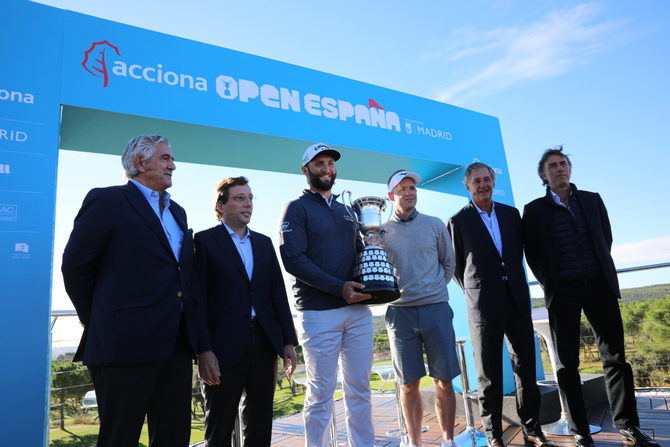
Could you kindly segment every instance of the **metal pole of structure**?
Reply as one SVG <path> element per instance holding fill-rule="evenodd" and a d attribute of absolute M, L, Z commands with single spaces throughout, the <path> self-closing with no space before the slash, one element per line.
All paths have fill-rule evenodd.
<path fill-rule="evenodd" d="M 402 410 L 400 392 L 400 386 L 395 378 L 395 402 L 399 428 L 390 430 L 384 434 L 388 437 L 395 437 L 400 438 L 399 446 L 402 447 L 410 446 L 409 438 Z M 421 425 L 421 432 L 427 432 L 432 428 L 428 425 Z"/>
<path fill-rule="evenodd" d="M 336 418 L 335 409 L 335 403 L 333 399 L 330 426 L 330 447 L 338 447 L 338 435 Z"/>
<path fill-rule="evenodd" d="M 542 429 L 545 434 L 564 436 L 571 436 L 575 435 L 571 431 L 566 411 L 567 405 L 564 394 L 558 389 L 561 411 L 560 418 L 555 422 L 543 425 Z M 533 322 L 534 327 L 539 336 L 543 338 L 546 344 L 552 370 L 557 385 L 557 357 L 556 350 L 551 337 L 549 322 L 544 320 Z M 601 427 L 594 425 L 589 425 L 590 433 L 595 434 L 601 431 Z"/>
<path fill-rule="evenodd" d="M 458 348 L 459 361 L 461 369 L 462 393 L 464 405 L 464 409 L 466 420 L 466 427 L 464 431 L 454 438 L 454 443 L 460 447 L 483 447 L 487 446 L 487 439 L 485 434 L 476 428 L 474 420 L 474 414 L 471 406 L 474 399 L 476 399 L 476 395 L 472 394 L 470 391 L 464 345 L 466 341 L 465 339 L 460 339 L 456 341 Z"/>
<path fill-rule="evenodd" d="M 396 379 L 395 384 L 395 399 L 399 428 L 386 433 L 387 436 L 398 437 L 400 438 L 400 446 L 409 446 L 409 438 L 405 424 L 404 418 L 403 416 L 400 398 L 400 387 Z"/>
<path fill-rule="evenodd" d="M 242 447 L 243 445 L 242 422 L 241 424 L 242 414 L 243 402 L 245 398 L 244 393 L 240 400 L 238 407 L 238 414 L 236 419 L 232 436 L 232 443 L 233 447 Z"/>

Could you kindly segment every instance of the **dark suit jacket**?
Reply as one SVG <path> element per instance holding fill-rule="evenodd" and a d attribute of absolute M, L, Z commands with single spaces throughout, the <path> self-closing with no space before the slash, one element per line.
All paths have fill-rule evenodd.
<path fill-rule="evenodd" d="M 549 307 L 557 291 L 559 276 L 559 258 L 555 227 L 554 212 L 554 207 L 559 206 L 553 200 L 547 187 L 547 194 L 527 204 L 524 209 L 523 224 L 524 245 L 527 263 L 544 289 L 546 303 Z M 620 297 L 620 293 L 615 266 L 610 254 L 612 239 L 611 227 L 605 206 L 599 194 L 591 192 L 579 190 L 572 184 L 573 192 L 577 196 L 593 242 L 596 254 L 605 277 L 615 297 Z"/>
<path fill-rule="evenodd" d="M 490 235 L 475 206 L 471 202 L 449 219 L 448 226 L 454 246 L 456 270 L 453 278 L 465 292 L 469 318 L 476 322 L 494 321 L 502 317 L 507 303 L 506 299 L 507 289 L 503 276 L 507 276 L 507 281 L 514 301 L 522 314 L 530 316 L 530 298 L 524 269 L 522 263 L 521 219 L 517 209 L 500 203 L 495 202 L 495 210 L 502 238 L 503 254 L 501 258 Z"/>
<path fill-rule="evenodd" d="M 118 365 L 139 364 L 162 361 L 170 355 L 175 344 L 183 308 L 191 345 L 195 349 L 197 341 L 197 321 L 194 302 L 190 292 L 190 277 L 193 254 L 192 231 L 188 229 L 185 211 L 176 202 L 170 201 L 170 211 L 184 233 L 179 261 L 175 258 L 160 222 L 146 199 L 135 185 L 130 182 L 125 185 L 90 190 L 78 214 L 63 256 L 62 271 L 66 290 L 85 328 L 74 361 L 82 360 L 87 365 Z"/>
<path fill-rule="evenodd" d="M 240 361 L 250 346 L 251 334 L 249 327 L 249 317 L 253 306 L 259 323 L 279 355 L 283 356 L 283 345 L 298 343 L 279 263 L 270 238 L 254 231 L 250 234 L 253 256 L 253 279 L 249 280 L 242 260 L 226 228 L 222 224 L 195 234 L 194 281 L 200 303 L 200 318 L 201 324 L 200 351 L 212 350 L 221 365 L 234 365 Z"/>

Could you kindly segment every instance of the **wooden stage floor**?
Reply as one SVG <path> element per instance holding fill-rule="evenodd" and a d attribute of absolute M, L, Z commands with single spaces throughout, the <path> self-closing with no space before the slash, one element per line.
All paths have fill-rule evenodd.
<path fill-rule="evenodd" d="M 655 393 L 637 392 L 638 411 L 641 421 L 641 430 L 653 437 L 664 447 L 670 447 L 670 389 Z M 399 439 L 386 436 L 385 432 L 398 427 L 394 396 L 374 394 L 372 399 L 375 430 L 375 447 L 394 447 L 399 445 Z M 272 445 L 278 447 L 303 447 L 304 443 L 302 413 L 274 420 Z M 596 446 L 630 446 L 631 444 L 624 442 L 612 424 L 609 410 L 606 405 L 592 409 L 589 415 L 591 424 L 602 426 L 602 431 L 593 436 Z M 423 422 L 432 428 L 423 434 L 424 446 L 440 445 L 441 436 L 437 419 L 433 414 L 427 414 Z M 523 436 L 519 426 L 504 426 L 504 444 L 511 446 L 523 446 Z M 335 402 L 336 419 L 338 423 L 338 438 L 340 445 L 346 446 L 346 433 L 344 425 L 344 408 L 342 399 Z M 573 447 L 574 443 L 573 437 L 557 436 L 549 436 L 550 440 L 560 446 Z M 465 419 L 457 418 L 456 435 L 465 429 Z"/>

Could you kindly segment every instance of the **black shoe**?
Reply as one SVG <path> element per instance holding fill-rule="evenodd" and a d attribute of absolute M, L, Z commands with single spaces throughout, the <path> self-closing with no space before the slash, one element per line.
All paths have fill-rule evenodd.
<path fill-rule="evenodd" d="M 575 443 L 576 447 L 592 447 L 594 446 L 594 442 L 590 434 L 586 435 L 580 435 L 578 434 L 574 436 L 575 439 Z"/>
<path fill-rule="evenodd" d="M 540 432 L 539 434 L 531 435 L 524 435 L 524 442 L 526 447 L 558 447 L 549 441 L 546 437 L 544 433 Z"/>
<path fill-rule="evenodd" d="M 620 434 L 627 440 L 631 442 L 636 446 L 643 447 L 660 447 L 660 445 L 647 435 L 641 431 L 640 431 L 638 427 L 630 427 L 628 428 L 619 430 Z"/>
<path fill-rule="evenodd" d="M 487 441 L 489 447 L 505 447 L 505 445 L 500 437 L 491 437 L 493 438 L 488 438 Z"/>

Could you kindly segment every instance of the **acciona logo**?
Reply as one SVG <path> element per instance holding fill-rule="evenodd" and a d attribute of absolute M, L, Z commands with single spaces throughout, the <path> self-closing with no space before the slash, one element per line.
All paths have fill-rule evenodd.
<path fill-rule="evenodd" d="M 22 103 L 27 104 L 34 104 L 34 95 L 30 93 L 22 92 L 18 91 L 8 90 L 0 88 L 0 101 L 6 101 Z"/>
<path fill-rule="evenodd" d="M 106 40 L 93 43 L 91 45 L 84 53 L 84 58 L 81 64 L 85 70 L 95 77 L 102 79 L 102 87 L 107 87 L 109 84 L 109 71 L 108 67 L 107 56 L 110 51 L 120 56 L 120 53 L 118 48 Z"/>
<path fill-rule="evenodd" d="M 115 58 L 121 55 L 119 48 L 106 40 L 97 42 L 93 42 L 85 53 L 81 64 L 86 71 L 95 77 L 101 79 L 102 88 L 109 86 L 111 75 L 173 86 L 177 86 L 194 90 L 203 91 L 208 91 L 206 78 L 184 73 L 180 73 L 167 69 L 160 63 L 150 66 L 146 66 L 130 63 Z"/>

